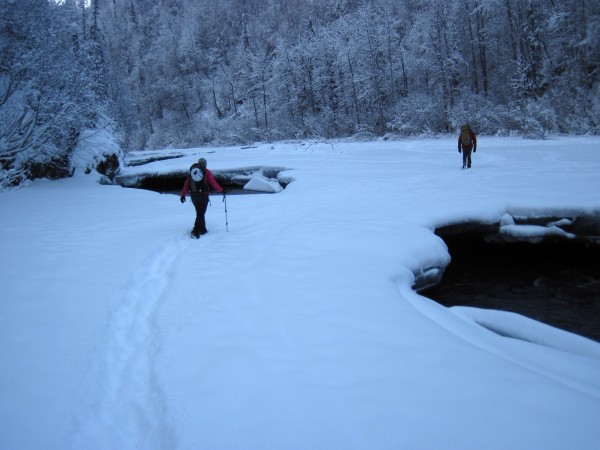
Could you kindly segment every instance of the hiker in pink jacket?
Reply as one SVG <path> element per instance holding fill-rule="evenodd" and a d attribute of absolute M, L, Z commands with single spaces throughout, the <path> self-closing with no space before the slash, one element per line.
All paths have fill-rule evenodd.
<path fill-rule="evenodd" d="M 225 192 L 223 188 L 216 181 L 212 173 L 207 167 L 207 162 L 205 158 L 200 158 L 197 163 L 193 164 L 190 168 L 190 172 L 185 182 L 182 190 L 180 199 L 181 203 L 185 203 L 188 190 L 190 191 L 191 199 L 196 211 L 196 217 L 193 229 L 191 232 L 192 237 L 197 239 L 202 235 L 207 233 L 205 219 L 205 215 L 209 200 L 209 191 L 211 187 L 219 192 Z"/>

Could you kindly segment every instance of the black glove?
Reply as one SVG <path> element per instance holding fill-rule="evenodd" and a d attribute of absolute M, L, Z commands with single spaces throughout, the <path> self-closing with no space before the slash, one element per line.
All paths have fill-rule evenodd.
<path fill-rule="evenodd" d="M 180 199 L 181 203 L 185 203 L 186 201 L 186 200 L 185 196 L 181 196 Z"/>
<path fill-rule="evenodd" d="M 460 153 L 461 153 L 461 149 L 459 146 L 458 151 Z"/>
<path fill-rule="evenodd" d="M 476 148 L 474 148 L 473 152 L 476 152 Z"/>

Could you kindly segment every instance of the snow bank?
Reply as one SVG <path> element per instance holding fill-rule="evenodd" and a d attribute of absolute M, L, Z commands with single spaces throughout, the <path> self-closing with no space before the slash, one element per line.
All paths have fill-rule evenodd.
<path fill-rule="evenodd" d="M 595 449 L 600 441 L 600 371 L 599 344 L 507 314 L 445 308 L 411 290 L 416 274 L 432 276 L 450 260 L 446 246 L 432 231 L 437 225 L 471 218 L 495 224 L 506 211 L 598 211 L 600 207 L 600 138 L 557 138 L 541 142 L 481 137 L 471 170 L 462 172 L 454 138 L 395 142 L 315 144 L 308 151 L 294 143 L 183 151 L 180 158 L 149 163 L 149 169 L 163 174 L 185 170 L 203 154 L 212 170 L 240 167 L 288 167 L 295 181 L 278 195 L 232 196 L 227 199 L 229 228 L 220 196 L 214 197 L 207 214 L 208 234 L 195 241 L 188 237 L 194 218 L 193 205 L 179 203 L 179 197 L 97 184 L 94 177 L 82 175 L 56 182 L 40 180 L 21 190 L 0 194 L 0 285 L 3 291 L 0 306 L 0 448 L 97 449 L 289 448 L 310 449 L 485 448 Z M 125 176 L 140 169 L 124 168 Z"/>

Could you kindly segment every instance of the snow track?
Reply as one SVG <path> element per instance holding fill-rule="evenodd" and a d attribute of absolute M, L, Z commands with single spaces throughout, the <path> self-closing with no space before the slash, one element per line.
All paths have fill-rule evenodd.
<path fill-rule="evenodd" d="M 124 288 L 119 294 L 108 326 L 105 356 L 99 355 L 100 391 L 93 411 L 86 423 L 81 424 L 74 448 L 133 448 L 156 449 L 175 448 L 174 437 L 165 420 L 165 404 L 161 387 L 157 380 L 154 368 L 156 355 L 160 348 L 160 334 L 155 321 L 155 312 L 165 300 L 174 270 L 174 264 L 178 257 L 192 243 L 186 238 L 178 238 L 166 243 L 162 248 L 143 260 L 143 264 L 135 268 Z"/>

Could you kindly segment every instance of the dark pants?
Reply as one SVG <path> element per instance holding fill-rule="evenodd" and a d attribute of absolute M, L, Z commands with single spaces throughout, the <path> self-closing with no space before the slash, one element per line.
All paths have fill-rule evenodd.
<path fill-rule="evenodd" d="M 206 225 L 205 220 L 205 214 L 208 206 L 209 198 L 207 193 L 191 193 L 191 199 L 196 211 L 196 218 L 193 230 L 192 231 L 193 234 L 199 235 L 207 233 Z"/>
<path fill-rule="evenodd" d="M 462 148 L 463 162 L 463 168 L 467 167 L 471 168 L 471 160 L 472 146 L 463 146 Z"/>

